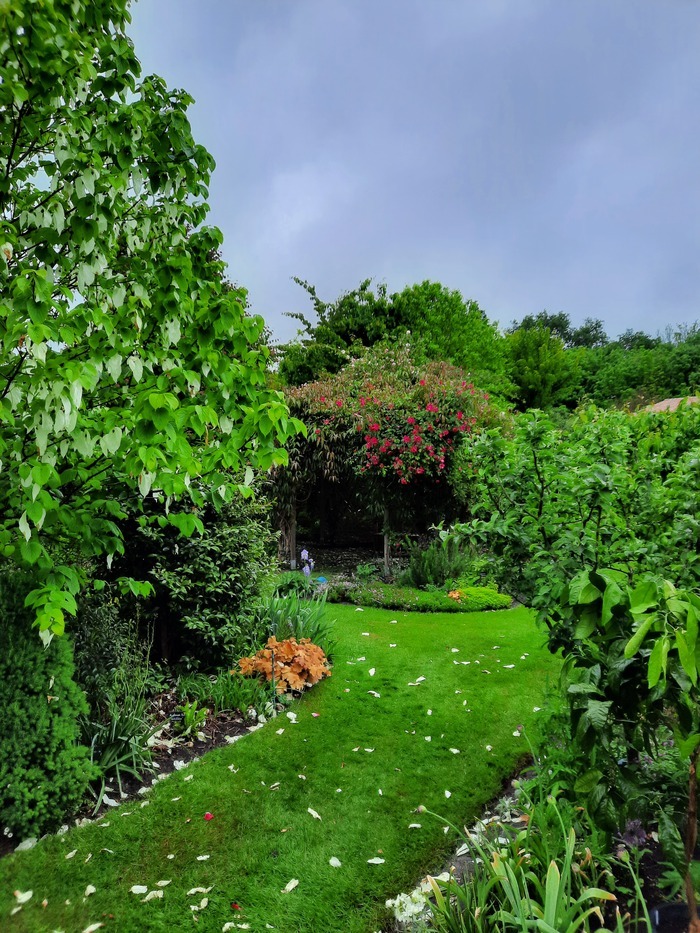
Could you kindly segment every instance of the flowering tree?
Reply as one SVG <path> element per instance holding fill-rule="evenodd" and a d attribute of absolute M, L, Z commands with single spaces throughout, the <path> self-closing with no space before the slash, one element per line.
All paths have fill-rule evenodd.
<path fill-rule="evenodd" d="M 351 363 L 338 375 L 286 391 L 290 407 L 308 426 L 308 438 L 297 438 L 290 449 L 290 470 L 297 470 L 301 483 L 313 482 L 320 469 L 322 475 L 358 482 L 370 506 L 384 514 L 385 562 L 388 566 L 388 535 L 391 513 L 415 506 L 420 499 L 442 508 L 450 494 L 448 475 L 452 458 L 463 437 L 499 418 L 486 393 L 477 389 L 463 371 L 445 362 L 416 363 L 410 343 L 393 346 L 382 343 Z"/>

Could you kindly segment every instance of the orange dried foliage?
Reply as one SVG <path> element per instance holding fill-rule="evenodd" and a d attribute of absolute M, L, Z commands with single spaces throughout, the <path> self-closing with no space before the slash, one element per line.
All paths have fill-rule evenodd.
<path fill-rule="evenodd" d="M 323 678 L 331 676 L 327 659 L 322 649 L 306 638 L 298 642 L 293 637 L 280 642 L 273 636 L 268 641 L 266 646 L 251 657 L 242 658 L 238 663 L 241 673 L 246 676 L 263 675 L 267 681 L 272 681 L 274 655 L 274 675 L 276 690 L 280 694 L 289 691 L 300 692 L 312 686 Z"/>
<path fill-rule="evenodd" d="M 447 593 L 448 597 L 457 601 L 461 600 L 462 594 L 459 590 L 454 590 Z"/>

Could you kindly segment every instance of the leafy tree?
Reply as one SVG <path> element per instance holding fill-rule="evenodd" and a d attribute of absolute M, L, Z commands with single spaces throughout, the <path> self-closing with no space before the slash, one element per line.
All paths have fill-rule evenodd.
<path fill-rule="evenodd" d="M 569 315 L 565 312 L 551 313 L 545 310 L 535 315 L 527 315 L 519 322 L 513 321 L 506 333 L 512 334 L 519 330 L 526 331 L 548 329 L 552 335 L 560 339 L 565 346 L 571 340 L 572 328 Z"/>
<path fill-rule="evenodd" d="M 314 287 L 299 279 L 294 279 L 309 293 L 318 321 L 315 326 L 302 314 L 290 314 L 304 325 L 301 342 L 294 342 L 284 347 L 280 373 L 289 385 L 297 385 L 339 372 L 353 356 L 387 338 L 410 334 L 414 354 L 423 354 L 427 360 L 446 361 L 467 370 L 478 384 L 502 393 L 508 393 L 511 387 L 506 377 L 506 344 L 474 300 L 465 301 L 459 292 L 429 281 L 406 287 L 402 292 L 388 295 L 386 285 L 380 284 L 374 293 L 369 279 L 362 282 L 357 289 L 343 294 L 334 303 L 324 303 L 319 299 Z"/>
<path fill-rule="evenodd" d="M 580 347 L 588 349 L 604 346 L 608 343 L 608 338 L 601 320 L 588 317 L 584 321 L 582 325 L 572 331 L 567 344 L 571 347 Z"/>
<path fill-rule="evenodd" d="M 285 458 L 279 446 L 299 425 L 290 422 L 282 397 L 264 387 L 269 352 L 260 340 L 264 322 L 245 313 L 245 293 L 224 283 L 219 231 L 201 226 L 207 215 L 206 194 L 214 159 L 193 140 L 186 114 L 191 99 L 184 91 L 170 92 L 159 77 L 140 78 L 140 67 L 125 31 L 129 18 L 127 0 L 5 0 L 0 6 L 0 498 L 0 556 L 33 567 L 42 581 L 30 596 L 45 640 L 64 629 L 64 612 L 75 612 L 75 595 L 84 580 L 85 558 L 110 558 L 123 549 L 119 524 L 128 509 L 139 513 L 141 523 L 171 524 L 188 535 L 202 526 L 194 510 L 168 508 L 179 497 L 195 508 L 209 501 L 217 507 L 241 487 L 242 470 L 265 469 Z M 142 509 L 145 498 L 156 496 L 162 507 Z"/>
<path fill-rule="evenodd" d="M 511 363 L 511 377 L 516 387 L 518 397 L 523 407 L 545 409 L 558 404 L 565 404 L 575 398 L 578 381 L 577 358 L 572 352 L 566 350 L 562 338 L 552 333 L 548 327 L 520 327 L 507 337 Z"/>

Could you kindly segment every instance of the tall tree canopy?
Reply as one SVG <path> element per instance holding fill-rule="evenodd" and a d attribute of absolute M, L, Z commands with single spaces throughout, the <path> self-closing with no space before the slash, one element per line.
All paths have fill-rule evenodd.
<path fill-rule="evenodd" d="M 341 371 L 359 347 L 371 347 L 385 339 L 410 334 L 413 347 L 428 360 L 448 362 L 468 371 L 478 384 L 498 392 L 507 392 L 510 386 L 506 377 L 506 343 L 474 300 L 465 301 L 461 294 L 438 283 L 427 281 L 407 287 L 399 293 L 388 294 L 386 285 L 380 284 L 373 292 L 370 279 L 363 281 L 357 289 L 343 294 L 333 303 L 322 302 L 312 284 L 295 279 L 309 294 L 317 320 L 315 326 L 301 313 L 290 314 L 303 324 L 302 340 L 285 346 L 280 367 L 281 376 L 291 385 L 298 385 Z"/>
<path fill-rule="evenodd" d="M 244 473 L 285 460 L 280 445 L 299 425 L 291 422 L 282 396 L 265 388 L 269 352 L 260 339 L 264 322 L 245 313 L 245 293 L 226 285 L 217 252 L 220 231 L 202 226 L 213 159 L 192 137 L 186 111 L 192 99 L 182 91 L 169 91 L 159 77 L 140 78 L 140 67 L 125 29 L 130 19 L 126 0 L 1 0 L 0 19 L 0 556 L 35 568 L 41 583 L 31 596 L 44 637 L 63 631 L 64 613 L 74 611 L 85 558 L 110 557 L 122 549 L 119 521 L 127 508 L 190 533 L 199 525 L 194 511 L 168 509 L 174 499 L 221 504 L 240 484 Z M 160 498 L 162 508 L 142 508 L 147 496 Z"/>

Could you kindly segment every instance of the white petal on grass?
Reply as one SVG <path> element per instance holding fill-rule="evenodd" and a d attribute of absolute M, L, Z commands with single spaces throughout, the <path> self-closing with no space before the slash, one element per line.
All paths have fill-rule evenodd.
<path fill-rule="evenodd" d="M 211 886 L 207 888 L 201 887 L 195 887 L 189 890 L 186 896 L 192 896 L 198 894 L 207 894 L 211 891 L 212 887 Z"/>
<path fill-rule="evenodd" d="M 93 894 L 96 893 L 96 887 L 90 884 L 86 886 L 86 888 L 84 894 L 85 897 L 88 897 Z"/>
<path fill-rule="evenodd" d="M 291 879 L 287 884 L 281 891 L 281 893 L 289 893 L 297 887 L 299 883 L 298 879 Z"/>
<path fill-rule="evenodd" d="M 367 660 L 365 656 L 361 656 L 363 657 L 358 657 L 356 660 L 359 662 Z"/>
<path fill-rule="evenodd" d="M 514 669 L 516 665 L 512 664 L 508 664 L 510 665 L 504 665 L 504 669 Z"/>
<path fill-rule="evenodd" d="M 330 866 L 336 868 L 340 868 L 342 863 L 341 863 L 339 859 L 336 857 L 331 857 L 329 861 Z"/>
<path fill-rule="evenodd" d="M 456 755 L 456 754 L 460 754 L 460 750 L 456 748 L 449 748 L 450 752 Z"/>
<path fill-rule="evenodd" d="M 171 798 L 172 803 L 173 802 L 176 802 L 182 799 L 179 795 L 178 797 Z"/>
<path fill-rule="evenodd" d="M 521 737 L 521 733 L 517 730 L 516 730 L 512 733 L 514 737 Z"/>
<path fill-rule="evenodd" d="M 397 645 L 396 643 L 390 643 L 389 646 L 390 648 L 394 648 L 398 646 Z"/>
<path fill-rule="evenodd" d="M 537 706 L 536 706 L 534 707 L 533 708 L 533 712 L 536 712 L 541 711 L 541 708 Z"/>
<path fill-rule="evenodd" d="M 430 736 L 426 736 L 424 737 L 426 742 L 430 742 L 432 741 L 432 737 Z"/>
<path fill-rule="evenodd" d="M 175 855 L 173 854 L 169 854 L 165 857 L 170 860 L 171 860 L 175 858 Z"/>
<path fill-rule="evenodd" d="M 158 887 L 163 888 L 172 883 L 172 879 L 168 879 L 170 880 L 161 880 L 156 883 Z"/>
<path fill-rule="evenodd" d="M 363 608 L 359 607 L 354 610 L 357 612 L 362 612 L 364 611 Z"/>
<path fill-rule="evenodd" d="M 398 624 L 398 620 L 390 620 L 389 624 Z"/>
<path fill-rule="evenodd" d="M 197 860 L 200 861 L 204 861 L 209 859 L 210 858 L 210 854 L 202 854 L 204 855 L 197 856 Z"/>
<path fill-rule="evenodd" d="M 490 752 L 490 750 L 491 752 L 493 747 L 492 746 L 487 744 L 485 747 L 486 750 Z"/>
<path fill-rule="evenodd" d="M 35 846 L 38 840 L 34 837 L 31 837 L 24 840 L 13 850 L 17 852 L 29 850 Z"/>
<path fill-rule="evenodd" d="M 157 890 L 152 890 L 143 898 L 141 902 L 144 903 L 154 899 L 163 899 L 164 895 L 164 891 L 159 889 Z"/>
<path fill-rule="evenodd" d="M 432 715 L 432 709 L 428 709 L 427 711 L 427 715 L 430 716 Z"/>
<path fill-rule="evenodd" d="M 275 731 L 277 735 L 281 735 L 283 734 L 285 730 L 284 728 L 281 728 Z"/>
<path fill-rule="evenodd" d="M 307 812 L 315 819 L 320 820 L 322 820 L 321 816 L 312 808 L 307 808 Z"/>
<path fill-rule="evenodd" d="M 498 650 L 502 647 L 497 645 L 495 646 L 493 646 L 492 650 Z"/>
<path fill-rule="evenodd" d="M 443 833 L 446 834 L 449 832 L 449 826 L 444 826 L 443 829 Z"/>
<path fill-rule="evenodd" d="M 409 829 L 418 829 L 422 828 L 422 825 L 417 823 L 411 823 L 413 824 L 409 824 Z"/>
<path fill-rule="evenodd" d="M 372 677 L 375 675 L 376 671 L 376 669 L 374 668 L 370 668 L 368 672 L 369 676 Z"/>
<path fill-rule="evenodd" d="M 367 753 L 371 753 L 375 751 L 375 749 L 373 748 L 364 748 L 364 751 Z"/>
<path fill-rule="evenodd" d="M 236 768 L 233 764 L 228 766 L 228 770 L 235 774 L 241 769 L 237 768 Z"/>
<path fill-rule="evenodd" d="M 382 789 L 378 789 L 378 795 L 383 796 L 383 792 Z"/>
<path fill-rule="evenodd" d="M 297 713 L 296 713 L 292 711 L 287 711 L 286 715 L 290 722 L 295 723 L 297 722 Z"/>
<path fill-rule="evenodd" d="M 190 909 L 195 912 L 205 909 L 208 905 L 209 899 L 205 897 L 202 900 L 199 905 L 190 905 Z"/>
<path fill-rule="evenodd" d="M 22 892 L 17 890 L 13 892 L 17 902 L 17 904 L 23 904 L 28 902 L 32 898 L 33 894 L 33 890 Z"/>
<path fill-rule="evenodd" d="M 146 894 L 148 891 L 148 887 L 145 885 L 134 885 L 129 889 L 130 893 L 137 894 Z"/>
<path fill-rule="evenodd" d="M 445 797 L 449 799 L 451 797 L 451 793 L 449 790 L 445 790 L 444 793 Z"/>
<path fill-rule="evenodd" d="M 458 648 L 452 648 L 451 651 L 453 653 L 458 653 L 460 649 Z"/>
<path fill-rule="evenodd" d="M 75 849 L 65 855 L 65 860 L 71 859 L 75 856 L 78 850 L 76 849 Z"/>
<path fill-rule="evenodd" d="M 484 669 L 482 669 L 482 673 L 488 674 L 492 673 L 488 670 Z"/>
<path fill-rule="evenodd" d="M 370 633 L 368 632 L 362 632 L 361 635 L 367 637 L 371 636 L 370 635 Z"/>
<path fill-rule="evenodd" d="M 384 864 L 385 860 L 381 858 L 377 857 L 373 857 L 375 858 L 368 859 L 367 862 L 369 864 Z"/>
<path fill-rule="evenodd" d="M 119 806 L 119 802 L 111 798 L 105 793 L 102 798 L 102 802 L 109 807 L 115 807 Z"/>
<path fill-rule="evenodd" d="M 302 774 L 298 774 L 298 778 L 302 780 L 306 780 L 306 776 Z"/>
<path fill-rule="evenodd" d="M 368 693 L 368 694 L 373 696 L 376 698 L 381 698 L 381 694 L 374 690 L 370 690 L 366 692 Z"/>
<path fill-rule="evenodd" d="M 193 780 L 194 776 L 194 774 L 190 774 L 186 776 L 185 775 L 184 781 L 189 781 Z"/>
<path fill-rule="evenodd" d="M 90 925 L 83 930 L 83 933 L 93 933 L 104 926 L 104 923 L 98 922 Z"/>

